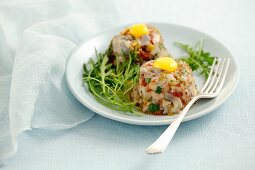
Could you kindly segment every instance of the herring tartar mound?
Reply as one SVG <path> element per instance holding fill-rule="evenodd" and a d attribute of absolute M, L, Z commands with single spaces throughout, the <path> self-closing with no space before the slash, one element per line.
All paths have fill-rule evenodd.
<path fill-rule="evenodd" d="M 141 66 L 140 73 L 139 82 L 135 88 L 134 87 L 131 95 L 132 99 L 137 102 L 137 104 L 143 112 L 151 114 L 162 115 L 171 115 L 179 113 L 197 93 L 194 77 L 193 78 L 191 67 L 190 69 L 189 65 L 182 61 L 176 61 L 177 67 L 174 71 L 170 72 L 159 68 L 154 67 L 155 60 L 152 60 L 145 63 Z"/>
<path fill-rule="evenodd" d="M 145 24 L 135 24 L 123 30 L 120 34 L 113 37 L 109 48 L 111 52 L 110 53 L 110 60 L 115 66 L 117 60 L 118 60 L 120 64 L 122 62 L 124 57 L 126 57 L 127 58 L 130 52 L 136 52 L 139 58 L 139 63 L 142 64 L 147 61 L 155 59 L 159 57 L 166 56 L 170 56 L 165 47 L 163 38 L 160 33 L 156 28 L 151 25 Z"/>

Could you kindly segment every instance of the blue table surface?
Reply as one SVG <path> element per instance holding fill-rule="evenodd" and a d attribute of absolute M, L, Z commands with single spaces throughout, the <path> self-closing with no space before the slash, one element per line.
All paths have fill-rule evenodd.
<path fill-rule="evenodd" d="M 52 131 L 48 130 L 34 129 L 20 134 L 18 138 L 18 152 L 8 160 L 0 169 L 7 170 L 28 170 L 41 169 L 54 170 L 58 169 L 65 170 L 104 169 L 115 170 L 134 170 L 138 169 L 155 170 L 170 170 L 168 169 L 181 170 L 186 169 L 193 170 L 205 170 L 209 169 L 214 170 L 222 169 L 226 170 L 251 170 L 255 169 L 255 113 L 254 105 L 255 97 L 255 54 L 254 50 L 255 32 L 255 9 L 255 1 L 240 1 L 236 0 L 232 1 L 228 0 L 224 1 L 182 1 L 163 1 L 159 4 L 152 3 L 155 1 L 149 1 L 133 2 L 129 1 L 115 2 L 115 6 L 118 10 L 121 23 L 124 23 L 147 20 L 160 21 L 190 26 L 210 34 L 227 46 L 236 59 L 240 68 L 240 78 L 238 86 L 232 96 L 220 107 L 206 116 L 181 124 L 181 125 L 168 148 L 164 154 L 156 155 L 148 155 L 143 150 L 152 143 L 166 128 L 166 126 L 143 126 L 131 125 L 118 122 L 96 115 L 90 120 L 74 128 L 68 130 Z M 157 16 L 150 13 L 155 7 L 158 12 Z M 124 8 L 131 3 L 136 7 L 130 9 Z M 138 8 L 141 4 L 146 4 L 145 9 Z"/>

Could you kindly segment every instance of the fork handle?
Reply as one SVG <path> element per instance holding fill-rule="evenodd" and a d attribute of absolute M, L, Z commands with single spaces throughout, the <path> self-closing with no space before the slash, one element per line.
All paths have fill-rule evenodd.
<path fill-rule="evenodd" d="M 199 98 L 198 95 L 191 100 L 181 112 L 177 119 L 174 120 L 171 124 L 163 133 L 152 145 L 145 150 L 147 153 L 152 154 L 159 153 L 163 153 L 164 151 L 167 147 L 174 135 L 176 131 L 180 124 L 187 112 L 190 108 Z"/>

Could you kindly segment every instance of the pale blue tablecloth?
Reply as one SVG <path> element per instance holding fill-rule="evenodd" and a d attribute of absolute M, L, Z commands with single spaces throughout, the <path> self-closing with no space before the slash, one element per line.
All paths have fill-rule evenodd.
<path fill-rule="evenodd" d="M 254 107 L 255 95 L 255 51 L 255 19 L 255 1 L 249 1 L 227 0 L 223 1 L 195 0 L 189 1 L 181 0 L 163 1 L 159 2 L 153 1 L 128 1 L 113 1 L 108 4 L 114 4 L 120 23 L 115 24 L 145 21 L 159 21 L 179 24 L 189 26 L 205 32 L 215 37 L 228 47 L 236 59 L 240 68 L 240 79 L 237 88 L 231 97 L 218 109 L 204 117 L 182 124 L 165 153 L 160 155 L 147 155 L 143 150 L 149 145 L 165 130 L 166 126 L 160 126 L 154 127 L 130 125 L 110 120 L 97 115 L 88 121 L 68 130 L 55 131 L 35 129 L 20 134 L 18 138 L 18 150 L 16 154 L 6 161 L 5 165 L 0 166 L 4 170 L 36 170 L 42 169 L 53 170 L 107 170 L 167 170 L 171 169 L 176 170 L 221 170 L 255 170 L 255 111 Z M 95 12 L 102 10 L 98 0 L 98 5 L 92 7 Z M 41 13 L 48 13 L 47 8 L 43 7 Z M 49 1 L 44 1 L 49 5 L 57 5 Z M 24 1 L 24 5 L 30 5 L 29 1 Z M 56 9 L 61 7 L 55 6 Z"/>

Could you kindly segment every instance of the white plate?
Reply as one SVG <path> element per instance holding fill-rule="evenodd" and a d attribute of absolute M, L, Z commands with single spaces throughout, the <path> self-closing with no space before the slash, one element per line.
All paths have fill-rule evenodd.
<path fill-rule="evenodd" d="M 129 25 L 123 25 L 125 26 L 116 27 L 98 34 L 80 45 L 80 46 L 76 48 L 70 56 L 67 62 L 66 73 L 66 77 L 68 85 L 73 94 L 80 102 L 93 111 L 105 117 L 115 120 L 127 123 L 143 125 L 161 125 L 170 124 L 177 116 L 161 116 L 145 115 L 141 117 L 135 116 L 125 113 L 113 110 L 102 105 L 95 100 L 92 95 L 83 83 L 82 80 L 82 69 L 83 63 L 87 63 L 90 57 L 95 57 L 95 47 L 98 52 L 104 52 L 109 45 L 111 38 L 118 33 L 124 28 Z M 170 53 L 174 56 L 179 56 L 185 54 L 172 44 L 177 41 L 182 43 L 193 44 L 202 38 L 204 39 L 204 50 L 211 52 L 212 55 L 220 57 L 231 57 L 230 65 L 224 86 L 218 97 L 214 99 L 200 99 L 189 111 L 183 121 L 191 120 L 202 116 L 212 111 L 221 105 L 233 92 L 237 84 L 239 76 L 239 70 L 236 61 L 228 50 L 219 42 L 210 36 L 199 31 L 186 27 L 177 25 L 160 23 L 152 23 L 161 33 L 165 41 L 165 45 Z"/>

